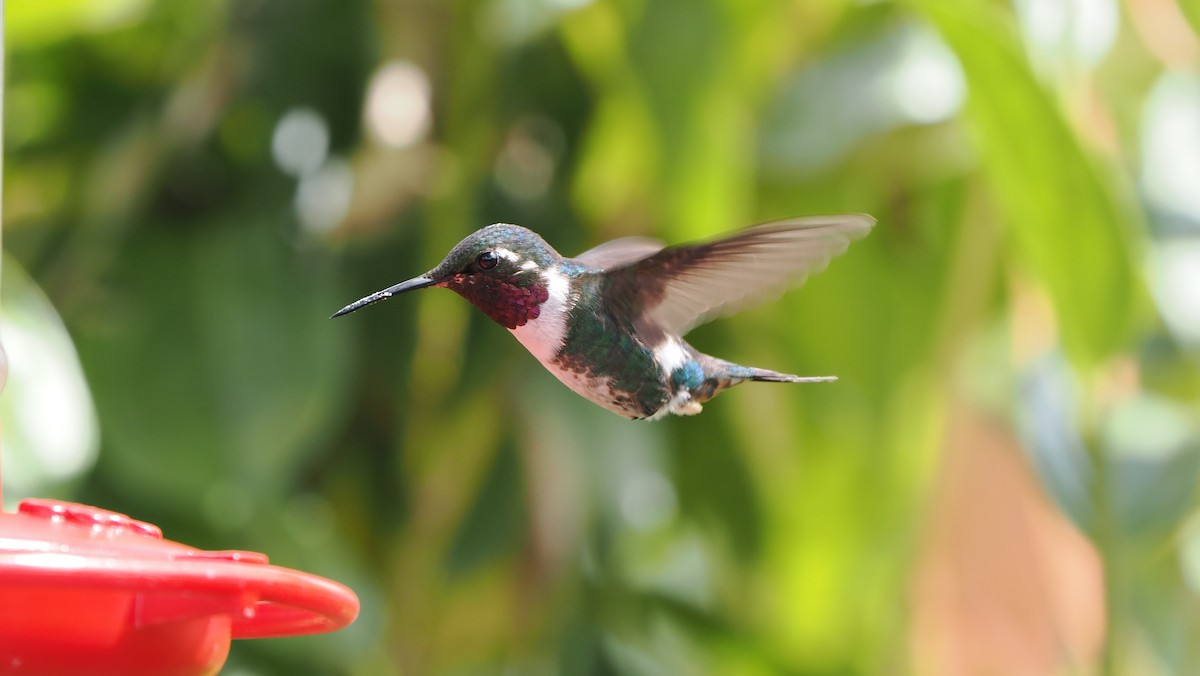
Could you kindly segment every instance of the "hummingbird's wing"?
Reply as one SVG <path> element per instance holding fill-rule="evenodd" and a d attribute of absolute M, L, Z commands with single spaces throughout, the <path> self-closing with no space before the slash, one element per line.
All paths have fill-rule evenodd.
<path fill-rule="evenodd" d="M 876 221 L 864 213 L 783 220 L 752 227 L 728 238 L 700 244 L 673 246 L 610 272 L 612 283 L 619 286 L 617 295 L 635 299 L 631 309 L 638 313 L 641 325 L 681 335 L 697 325 L 764 300 L 824 269 L 831 259 L 845 251 L 850 242 L 865 236 Z"/>
<path fill-rule="evenodd" d="M 648 257 L 661 250 L 666 246 L 660 240 L 644 237 L 625 237 L 606 242 L 575 256 L 574 260 L 595 268 L 605 270 L 629 264 Z"/>

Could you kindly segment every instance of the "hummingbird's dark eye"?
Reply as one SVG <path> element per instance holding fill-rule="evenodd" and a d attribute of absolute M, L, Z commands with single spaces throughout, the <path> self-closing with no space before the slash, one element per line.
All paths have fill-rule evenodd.
<path fill-rule="evenodd" d="M 494 268 L 498 262 L 499 258 L 495 252 L 491 251 L 485 251 L 478 256 L 477 261 L 478 267 L 483 270 L 490 270 Z"/>

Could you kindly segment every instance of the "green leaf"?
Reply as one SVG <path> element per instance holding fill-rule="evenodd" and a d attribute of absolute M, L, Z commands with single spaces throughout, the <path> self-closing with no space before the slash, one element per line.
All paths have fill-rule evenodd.
<path fill-rule="evenodd" d="M 464 574 L 485 563 L 516 549 L 521 541 L 524 512 L 521 500 L 521 466 L 513 443 L 506 443 L 499 449 L 470 509 L 460 525 L 446 558 L 445 567 L 451 575 Z"/>
<path fill-rule="evenodd" d="M 4 17 L 7 24 L 5 34 L 10 41 L 9 48 L 17 50 L 40 47 L 78 34 L 96 32 L 137 21 L 146 11 L 150 4 L 145 0 L 107 0 L 103 2 L 93 2 L 89 0 L 29 0 L 5 3 Z"/>
<path fill-rule="evenodd" d="M 925 0 L 917 3 L 960 59 L 969 88 L 966 118 L 983 170 L 1023 258 L 1048 291 L 1057 312 L 1062 339 L 1073 361 L 1081 365 L 1091 364 L 1114 351 L 1127 340 L 1136 286 L 1124 224 L 1134 219 L 1121 208 L 1113 196 L 1114 188 L 1104 180 L 1065 120 L 1054 100 L 1037 80 L 1025 58 L 1010 17 L 997 11 L 991 4 L 975 0 L 953 3 Z"/>
<path fill-rule="evenodd" d="M 103 310 L 105 326 L 89 326 L 81 332 L 78 349 L 94 388 L 105 442 L 100 465 L 114 480 L 138 485 L 140 496 L 161 501 L 164 506 L 195 508 L 219 481 L 235 480 L 254 498 L 275 494 L 293 480 L 304 458 L 324 440 L 345 407 L 347 328 L 327 320 L 342 296 L 331 282 L 332 269 L 291 251 L 269 226 L 202 224 L 188 230 L 154 229 L 140 231 L 124 251 L 111 289 L 119 300 Z"/>
<path fill-rule="evenodd" d="M 0 326 L 4 340 L 4 354 L 0 354 L 0 360 L 6 360 L 7 383 L 0 370 L 0 384 L 8 388 L 7 396 L 0 397 L 0 417 L 3 421 L 3 492 L 10 501 L 62 490 L 64 484 L 73 482 L 94 464 L 99 446 L 99 432 L 94 403 L 71 338 L 57 313 L 41 290 L 14 258 L 5 253 L 3 261 L 3 279 L 0 309 Z"/>
<path fill-rule="evenodd" d="M 1180 9 L 1191 25 L 1193 30 L 1200 37 L 1200 3 L 1195 0 L 1179 0 Z"/>
<path fill-rule="evenodd" d="M 751 562 L 759 557 L 763 543 L 763 514 L 756 488 L 743 456 L 739 453 L 736 439 L 731 438 L 727 428 L 705 429 L 695 426 L 679 425 L 680 444 L 676 459 L 678 487 L 683 510 L 715 522 L 730 541 L 737 559 Z M 721 481 L 713 481 L 711 477 L 721 477 Z"/>

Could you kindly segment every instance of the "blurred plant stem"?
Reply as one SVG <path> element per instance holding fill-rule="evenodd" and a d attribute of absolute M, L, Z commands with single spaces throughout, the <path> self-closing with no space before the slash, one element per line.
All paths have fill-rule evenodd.
<path fill-rule="evenodd" d="M 1129 640 L 1127 616 L 1131 608 L 1125 581 L 1130 573 L 1114 499 L 1115 478 L 1113 474 L 1114 462 L 1100 437 L 1100 433 L 1105 417 L 1111 415 L 1114 404 L 1112 393 L 1106 393 L 1102 383 L 1107 376 L 1103 367 L 1097 367 L 1081 379 L 1086 386 L 1079 388 L 1079 412 L 1077 422 L 1092 470 L 1089 491 L 1092 508 L 1092 521 L 1090 535 L 1101 557 L 1104 579 L 1105 636 L 1100 667 L 1102 676 L 1116 676 L 1127 673 L 1125 642 Z"/>
<path fill-rule="evenodd" d="M 1094 510 L 1092 536 L 1101 557 L 1104 579 L 1105 636 L 1101 664 L 1101 673 L 1105 676 L 1117 676 L 1124 673 L 1121 668 L 1123 652 L 1121 642 L 1125 640 L 1124 627 L 1124 615 L 1128 606 L 1123 600 L 1123 591 L 1121 587 L 1121 541 L 1112 503 L 1109 462 L 1098 440 L 1093 438 L 1085 441 L 1094 470 L 1090 491 Z"/>

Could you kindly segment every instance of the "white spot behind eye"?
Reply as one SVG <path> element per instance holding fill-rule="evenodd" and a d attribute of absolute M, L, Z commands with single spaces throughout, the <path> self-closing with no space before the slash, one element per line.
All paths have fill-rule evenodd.
<path fill-rule="evenodd" d="M 537 262 L 530 260 L 524 262 L 520 267 L 521 270 L 532 270 L 538 267 Z"/>
<path fill-rule="evenodd" d="M 493 250 L 498 256 L 502 257 L 511 262 L 518 262 L 521 258 L 514 252 L 505 248 L 497 248 Z"/>

